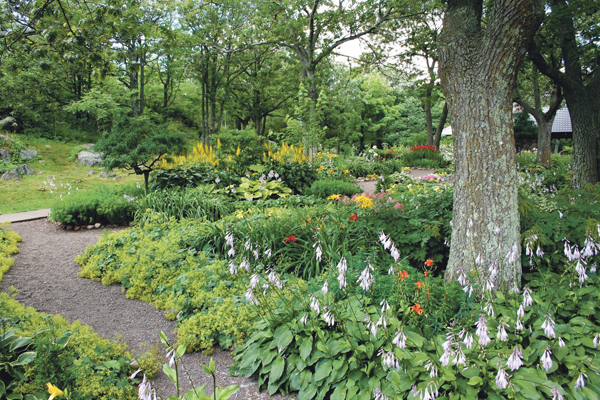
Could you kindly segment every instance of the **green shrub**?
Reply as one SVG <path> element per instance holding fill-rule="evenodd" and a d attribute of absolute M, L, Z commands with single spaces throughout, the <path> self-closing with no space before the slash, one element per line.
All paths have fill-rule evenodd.
<path fill-rule="evenodd" d="M 324 179 L 322 180 L 315 181 L 307 192 L 307 194 L 312 195 L 318 196 L 322 198 L 326 198 L 332 195 L 337 194 L 345 196 L 351 196 L 362 192 L 363 191 L 351 182 L 329 179 Z"/>
<path fill-rule="evenodd" d="M 153 172 L 150 178 L 150 190 L 155 190 L 171 188 L 177 188 L 196 187 L 203 184 L 214 184 L 218 188 L 224 188 L 231 185 L 237 185 L 241 182 L 239 174 L 232 169 L 226 170 L 220 170 L 208 164 L 202 163 L 198 163 L 193 165 L 184 165 L 180 164 L 175 167 L 164 168 Z"/>
<path fill-rule="evenodd" d="M 411 147 L 402 154 L 402 159 L 405 165 L 413 167 L 430 168 L 434 169 L 443 167 L 447 164 L 444 160 L 443 156 L 435 146 L 422 145 Z"/>
<path fill-rule="evenodd" d="M 215 221 L 219 219 L 233 211 L 233 206 L 231 202 L 228 198 L 221 196 L 209 194 L 202 188 L 185 188 L 181 189 L 158 190 L 151 192 L 146 196 L 142 197 L 135 202 L 135 223 L 143 225 L 150 218 L 155 218 L 155 213 L 161 214 L 165 220 L 172 218 L 179 220 L 186 218 L 201 219 L 205 218 L 210 221 Z"/>
<path fill-rule="evenodd" d="M 303 163 L 295 162 L 280 162 L 273 160 L 272 163 L 272 170 L 277 173 L 285 183 L 292 190 L 294 194 L 300 194 L 306 191 L 311 186 L 313 182 L 317 180 L 317 173 L 315 168 L 312 164 L 304 162 Z"/>
<path fill-rule="evenodd" d="M 133 372 L 130 364 L 131 354 L 126 351 L 126 344 L 110 341 L 95 334 L 91 328 L 78 322 L 70 324 L 59 315 L 51 316 L 38 312 L 31 308 L 23 306 L 4 293 L 0 293 L 0 309 L 4 319 L 4 329 L 16 329 L 18 335 L 33 338 L 28 347 L 38 355 L 32 361 L 24 366 L 24 380 L 17 385 L 16 392 L 24 394 L 33 394 L 38 398 L 46 398 L 48 392 L 46 385 L 49 382 L 61 389 L 69 392 L 70 398 L 75 400 L 94 399 L 137 399 L 136 382 L 129 379 L 129 375 Z"/>
<path fill-rule="evenodd" d="M 124 221 L 132 221 L 135 209 L 135 197 L 141 195 L 142 190 L 132 185 L 127 185 L 119 187 L 98 186 L 90 190 L 70 192 L 68 196 L 62 196 L 52 204 L 50 218 L 65 225 L 87 225 L 96 223 L 107 224 L 118 224 Z"/>
<path fill-rule="evenodd" d="M 10 228 L 4 229 L 0 227 L 0 283 L 2 280 L 4 275 L 10 268 L 14 264 L 14 260 L 9 257 L 13 254 L 18 253 L 18 245 L 22 240 L 20 236 Z"/>
<path fill-rule="evenodd" d="M 270 180 L 266 179 L 264 173 L 259 180 L 251 180 L 242 176 L 240 185 L 234 188 L 233 185 L 227 188 L 226 189 L 229 195 L 236 197 L 238 199 L 251 201 L 255 199 L 265 200 L 269 199 L 284 198 L 289 196 L 293 192 L 280 181 Z"/>
<path fill-rule="evenodd" d="M 407 147 L 418 146 L 427 145 L 428 141 L 428 136 L 426 132 L 418 132 L 420 133 L 415 133 L 411 135 L 407 138 L 403 140 L 398 144 L 400 144 Z"/>

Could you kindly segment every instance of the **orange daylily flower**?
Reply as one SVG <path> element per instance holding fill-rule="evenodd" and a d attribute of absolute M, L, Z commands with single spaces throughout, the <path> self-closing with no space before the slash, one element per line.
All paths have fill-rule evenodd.
<path fill-rule="evenodd" d="M 404 271 L 398 273 L 398 275 L 402 281 L 407 278 L 408 278 L 408 274 L 406 270 L 402 270 Z"/>
<path fill-rule="evenodd" d="M 424 273 L 424 277 L 427 277 L 428 275 L 428 271 L 425 271 Z"/>
<path fill-rule="evenodd" d="M 413 311 L 417 313 L 419 315 L 421 315 L 424 311 L 418 303 L 415 303 L 415 306 L 411 306 L 411 311 Z"/>
<path fill-rule="evenodd" d="M 432 265 L 434 261 L 431 259 L 427 259 L 424 264 L 428 267 L 432 267 L 430 266 Z"/>
<path fill-rule="evenodd" d="M 423 283 L 419 281 L 417 282 L 416 283 L 417 289 L 421 289 L 421 288 L 423 285 Z"/>

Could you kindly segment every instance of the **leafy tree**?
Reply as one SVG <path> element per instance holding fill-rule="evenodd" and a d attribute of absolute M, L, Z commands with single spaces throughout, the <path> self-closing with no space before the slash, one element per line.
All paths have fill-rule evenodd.
<path fill-rule="evenodd" d="M 539 73 L 534 64 L 531 69 L 530 80 L 532 84 L 532 94 L 533 104 L 527 99 L 521 96 L 521 90 L 517 85 L 514 95 L 514 101 L 520 105 L 526 113 L 530 114 L 536 119 L 538 131 L 537 138 L 537 163 L 548 169 L 551 168 L 551 132 L 554 119 L 563 99 L 562 92 L 560 86 L 555 86 L 551 92 L 549 102 L 549 106 L 545 112 L 542 106 L 542 95 L 539 82 Z M 523 69 L 519 75 L 523 76 Z M 516 134 L 516 124 L 515 126 L 515 136 Z"/>
<path fill-rule="evenodd" d="M 125 117 L 116 121 L 111 131 L 105 133 L 103 137 L 95 146 L 95 150 L 104 153 L 103 165 L 109 170 L 116 168 L 123 168 L 131 170 L 136 174 L 144 176 L 146 193 L 148 190 L 149 173 L 156 168 L 161 158 L 181 154 L 186 150 L 183 135 L 167 131 L 162 127 L 157 126 L 150 120 L 143 116 L 138 118 Z"/>
<path fill-rule="evenodd" d="M 588 183 L 594 184 L 598 182 L 598 136 L 600 132 L 600 71 L 598 58 L 600 30 L 599 26 L 600 18 L 600 3 L 596 0 L 577 0 L 573 1 L 559 0 L 549 0 L 551 13 L 546 17 L 545 27 L 536 37 L 529 50 L 530 56 L 540 72 L 549 77 L 562 87 L 567 105 L 569 109 L 573 131 L 573 154 L 572 167 L 573 175 L 572 184 L 574 188 L 582 187 Z M 543 43 L 549 43 L 559 48 L 561 53 L 562 65 L 553 62 L 554 53 L 546 49 Z"/>
<path fill-rule="evenodd" d="M 453 126 L 455 170 L 455 183 L 451 249 L 446 275 L 446 279 L 455 279 L 462 273 L 476 273 L 481 285 L 489 281 L 495 286 L 511 288 L 520 283 L 521 272 L 517 177 L 512 122 L 512 95 L 515 78 L 526 49 L 543 17 L 543 0 L 496 0 L 490 6 L 482 0 L 449 0 L 439 45 L 440 57 L 440 76 Z M 493 275 L 491 266 L 496 266 L 497 272 Z M 507 262 L 507 251 L 512 255 Z"/>

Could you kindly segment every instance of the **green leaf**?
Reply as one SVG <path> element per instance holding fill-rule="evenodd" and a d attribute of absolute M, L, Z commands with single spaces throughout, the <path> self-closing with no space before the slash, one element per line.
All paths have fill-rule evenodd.
<path fill-rule="evenodd" d="M 71 334 L 67 334 L 69 335 L 63 335 L 63 336 L 56 339 L 56 344 L 61 347 L 60 348 L 64 349 L 67 346 L 71 339 Z"/>
<path fill-rule="evenodd" d="M 340 353 L 344 353 L 349 352 L 351 348 L 347 340 L 332 340 L 334 341 L 329 341 L 327 344 L 329 351 L 333 357 L 334 357 Z"/>
<path fill-rule="evenodd" d="M 316 394 L 317 392 L 317 388 L 314 384 L 310 384 L 305 388 L 299 391 L 298 396 L 298 400 L 312 400 Z"/>
<path fill-rule="evenodd" d="M 472 377 L 471 377 L 468 382 L 469 385 L 473 386 L 481 384 L 484 381 L 477 375 Z"/>
<path fill-rule="evenodd" d="M 172 368 L 167 364 L 163 364 L 163 370 L 164 372 L 169 378 L 172 382 L 177 383 L 178 377 L 177 379 L 177 374 L 176 370 Z"/>
<path fill-rule="evenodd" d="M 417 347 L 421 347 L 422 346 L 424 342 L 424 338 L 416 333 L 411 331 L 406 331 L 405 334 L 409 340 L 410 339 Z"/>
<path fill-rule="evenodd" d="M 9 348 L 10 351 L 12 352 L 21 347 L 26 346 L 30 343 L 31 343 L 32 339 L 27 337 L 20 337 L 13 342 L 12 342 Z"/>
<path fill-rule="evenodd" d="M 269 378 L 269 382 L 274 382 L 278 380 L 282 375 L 285 369 L 285 359 L 280 356 L 277 356 L 273 362 Z"/>
<path fill-rule="evenodd" d="M 347 391 L 346 387 L 342 386 L 343 385 L 338 385 L 332 394 L 330 398 L 332 400 L 345 400 Z"/>
<path fill-rule="evenodd" d="M 231 385 L 223 389 L 221 387 L 217 387 L 216 394 L 217 392 L 217 399 L 220 400 L 227 400 L 234 394 L 239 390 L 240 386 L 238 385 Z"/>
<path fill-rule="evenodd" d="M 37 353 L 33 352 L 26 352 L 21 354 L 20 354 L 16 361 L 10 363 L 11 366 L 18 366 L 25 365 L 29 363 L 35 359 Z"/>
<path fill-rule="evenodd" d="M 318 362 L 315 370 L 314 379 L 317 382 L 322 380 L 328 377 L 330 374 L 332 370 L 332 360 L 330 359 L 323 359 Z"/>
<path fill-rule="evenodd" d="M 286 326 L 285 329 L 281 330 L 281 332 L 278 328 L 278 332 L 275 333 L 275 342 L 277 346 L 277 348 L 281 351 L 284 349 L 286 349 L 288 345 L 292 342 L 293 338 L 293 334 L 291 330 Z"/>
<path fill-rule="evenodd" d="M 305 362 L 310 355 L 312 351 L 312 348 L 313 340 L 312 336 L 308 336 L 310 337 L 305 337 L 300 346 L 300 356 Z"/>

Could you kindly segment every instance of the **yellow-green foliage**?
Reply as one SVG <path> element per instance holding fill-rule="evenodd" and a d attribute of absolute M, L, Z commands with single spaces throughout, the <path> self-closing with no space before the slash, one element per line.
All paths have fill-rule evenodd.
<path fill-rule="evenodd" d="M 137 391 L 134 383 L 127 378 L 131 371 L 129 364 L 132 355 L 126 351 L 127 344 L 107 340 L 97 335 L 91 327 L 83 325 L 77 320 L 71 325 L 60 315 L 49 316 L 38 312 L 33 308 L 23 306 L 5 293 L 0 293 L 0 314 L 16 327 L 19 335 L 26 337 L 34 336 L 34 332 L 50 327 L 50 331 L 35 335 L 35 347 L 38 357 L 25 367 L 26 383 L 19 388 L 24 393 L 47 392 L 46 379 L 62 389 L 68 388 L 72 399 L 137 399 Z M 66 347 L 51 357 L 41 354 L 54 337 L 62 335 L 66 332 L 71 332 L 71 338 Z M 120 367 L 106 368 L 106 362 L 116 362 Z"/>
<path fill-rule="evenodd" d="M 16 233 L 10 229 L 4 229 L 0 228 L 0 283 L 3 278 L 3 274 L 7 272 L 14 262 L 9 256 L 13 254 L 18 253 L 18 245 L 21 241 L 21 237 Z"/>
<path fill-rule="evenodd" d="M 157 308 L 169 311 L 168 316 L 177 317 L 179 323 L 178 332 L 180 343 L 187 343 L 190 350 L 212 348 L 216 343 L 226 348 L 243 341 L 246 332 L 254 323 L 259 313 L 258 308 L 247 303 L 244 298 L 248 276 L 243 273 L 232 276 L 225 262 L 211 259 L 203 252 L 196 248 L 196 243 L 206 243 L 209 238 L 214 238 L 213 229 L 210 223 L 189 220 L 147 223 L 144 227 L 104 235 L 95 246 L 90 246 L 83 255 L 78 256 L 75 260 L 82 265 L 81 276 L 102 281 L 106 285 L 121 283 L 129 298 L 136 298 L 152 304 Z"/>

